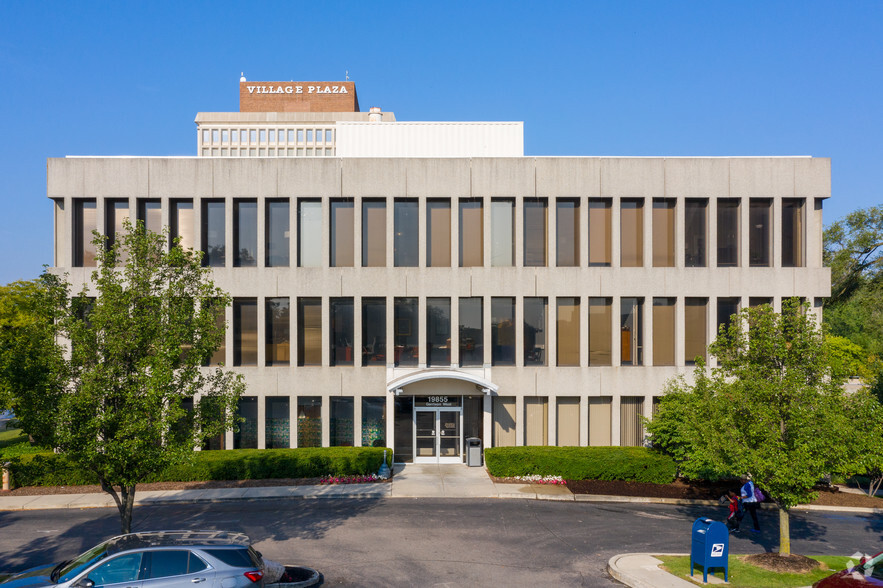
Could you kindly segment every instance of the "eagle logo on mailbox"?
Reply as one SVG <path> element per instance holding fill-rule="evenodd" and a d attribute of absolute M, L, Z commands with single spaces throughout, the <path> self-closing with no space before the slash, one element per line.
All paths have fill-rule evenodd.
<path fill-rule="evenodd" d="M 720 557 L 723 555 L 724 545 L 723 543 L 713 543 L 710 555 L 712 557 Z"/>

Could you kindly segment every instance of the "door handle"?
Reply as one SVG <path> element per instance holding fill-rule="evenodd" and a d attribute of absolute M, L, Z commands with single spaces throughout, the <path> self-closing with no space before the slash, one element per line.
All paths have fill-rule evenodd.
<path fill-rule="evenodd" d="M 190 581 L 193 583 L 198 583 L 203 582 L 207 579 L 205 578 L 194 578 Z"/>

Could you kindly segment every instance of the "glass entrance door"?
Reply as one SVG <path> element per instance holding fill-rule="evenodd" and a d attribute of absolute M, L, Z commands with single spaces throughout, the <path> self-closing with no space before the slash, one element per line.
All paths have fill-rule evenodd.
<path fill-rule="evenodd" d="M 414 459 L 415 463 L 462 463 L 461 409 L 454 410 L 445 408 L 416 408 L 415 413 L 415 448 Z"/>

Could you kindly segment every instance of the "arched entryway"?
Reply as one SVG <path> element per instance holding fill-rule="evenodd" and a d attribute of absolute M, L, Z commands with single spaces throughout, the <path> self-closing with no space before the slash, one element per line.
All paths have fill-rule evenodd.
<path fill-rule="evenodd" d="M 427 369 L 416 371 L 394 378 L 387 383 L 388 392 L 394 396 L 393 411 L 394 446 L 397 462 L 412 463 L 464 463 L 465 439 L 474 436 L 485 440 L 485 416 L 488 412 L 490 395 L 496 392 L 497 386 L 485 378 L 475 374 L 454 369 Z"/>

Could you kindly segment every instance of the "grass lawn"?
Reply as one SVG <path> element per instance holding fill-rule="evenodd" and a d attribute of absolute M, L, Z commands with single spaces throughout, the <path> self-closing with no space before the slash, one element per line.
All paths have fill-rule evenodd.
<path fill-rule="evenodd" d="M 830 556 L 817 556 L 811 558 L 822 562 L 821 568 L 807 574 L 781 574 L 765 570 L 743 562 L 741 555 L 729 555 L 729 581 L 728 586 L 735 588 L 795 588 L 809 585 L 837 571 L 847 568 L 850 557 Z M 690 556 L 657 556 L 663 563 L 662 568 L 679 577 L 690 579 Z M 702 583 L 702 572 L 698 564 L 695 569 L 693 578 Z M 714 569 L 716 577 L 723 579 L 724 573 L 723 569 Z"/>
<path fill-rule="evenodd" d="M 6 459 L 22 455 L 34 453 L 46 452 L 47 449 L 30 445 L 27 435 L 23 434 L 21 429 L 9 429 L 0 432 L 0 462 Z"/>
<path fill-rule="evenodd" d="M 19 441 L 19 437 L 22 437 L 22 433 L 21 429 L 7 429 L 9 430 L 0 431 L 0 448 L 2 448 L 15 443 Z"/>

